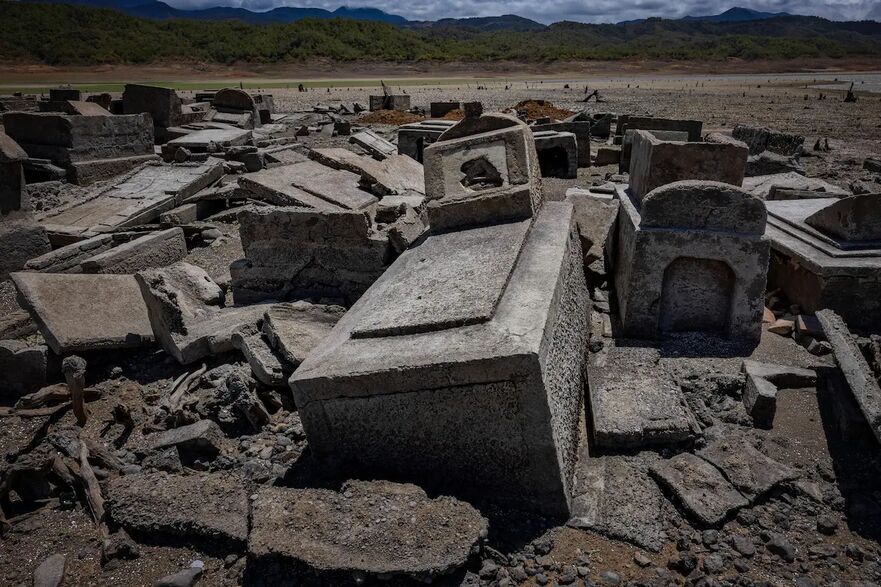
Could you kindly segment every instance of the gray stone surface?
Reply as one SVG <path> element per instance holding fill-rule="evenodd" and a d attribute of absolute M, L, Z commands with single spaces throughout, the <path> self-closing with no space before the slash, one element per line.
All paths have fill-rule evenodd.
<path fill-rule="evenodd" d="M 171 166 L 148 165 L 132 173 L 116 184 L 95 192 L 86 200 L 43 219 L 42 223 L 52 233 L 79 239 L 114 230 L 118 228 L 148 223 L 157 219 L 162 212 L 173 208 L 186 198 L 218 180 L 223 174 L 222 163 L 215 161 L 209 161 L 201 164 L 188 164 Z"/>
<path fill-rule="evenodd" d="M 851 392 L 874 435 L 881 443 L 881 390 L 872 370 L 865 359 L 848 328 L 847 324 L 833 310 L 821 310 L 817 315 L 827 339 L 832 345 L 835 360 L 844 375 Z"/>
<path fill-rule="evenodd" d="M 29 211 L 10 212 L 9 218 L 0 219 L 0 281 L 8 278 L 10 273 L 22 269 L 30 259 L 43 255 L 51 251 L 51 247 L 49 237 L 44 227 L 37 224 L 33 221 Z"/>
<path fill-rule="evenodd" d="M 733 129 L 732 136 L 748 145 L 750 154 L 754 155 L 767 151 L 786 156 L 801 154 L 804 141 L 804 136 L 781 132 L 767 128 L 738 124 Z"/>
<path fill-rule="evenodd" d="M 243 177 L 239 182 L 243 188 L 276 205 L 293 205 L 316 209 L 341 210 L 362 210 L 377 202 L 377 198 L 359 187 L 360 176 L 348 171 L 334 169 L 313 161 L 305 161 L 300 163 L 273 168 Z"/>
<path fill-rule="evenodd" d="M 47 273 L 82 273 L 81 263 L 88 258 L 108 250 L 118 243 L 117 239 L 124 235 L 118 234 L 101 234 L 84 240 L 80 240 L 53 250 L 45 254 L 30 260 L 26 263 L 24 268 L 29 271 L 37 271 Z"/>
<path fill-rule="evenodd" d="M 850 242 L 869 241 L 881 244 L 881 193 L 850 196 L 831 203 L 810 215 L 805 220 L 806 224 L 841 240 Z"/>
<path fill-rule="evenodd" d="M 371 308 L 407 303 L 413 258 L 438 267 L 447 260 L 422 253 L 435 235 L 403 254 L 360 301 L 339 321 L 329 337 L 312 351 L 290 380 L 312 451 L 321 456 L 331 455 L 353 465 L 351 469 L 417 481 L 457 495 L 475 496 L 557 515 L 567 515 L 576 454 L 588 321 L 580 245 L 569 204 L 551 203 L 537 217 L 491 318 L 486 322 L 431 331 L 387 336 L 355 337 L 352 332 L 372 317 Z M 372 292 L 396 292 L 378 302 Z"/>
<path fill-rule="evenodd" d="M 20 210 L 22 206 L 22 194 L 25 182 L 22 165 L 22 161 L 28 157 L 27 153 L 13 140 L 6 133 L 0 132 L 0 221 L 8 212 Z"/>
<path fill-rule="evenodd" d="M 577 167 L 590 167 L 590 143 L 591 129 L 594 123 L 587 121 L 565 121 L 537 125 L 532 128 L 537 131 L 543 131 L 547 130 L 572 133 L 575 136 L 577 144 Z"/>
<path fill-rule="evenodd" d="M 124 114 L 150 113 L 155 127 L 167 128 L 191 123 L 200 120 L 205 113 L 191 111 L 185 108 L 177 94 L 173 89 L 139 84 L 126 84 L 122 97 Z"/>
<path fill-rule="evenodd" d="M 683 181 L 660 187 L 644 196 L 642 216 L 629 192 L 619 191 L 621 207 L 618 218 L 617 252 L 615 282 L 623 331 L 626 336 L 638 338 L 654 338 L 666 332 L 687 331 L 713 332 L 731 339 L 757 342 L 760 338 L 769 250 L 769 243 L 764 234 L 765 215 L 760 201 L 734 186 L 713 182 Z"/>
<path fill-rule="evenodd" d="M 811 369 L 758 362 L 758 361 L 748 359 L 743 362 L 743 371 L 749 375 L 756 377 L 760 377 L 769 381 L 779 388 L 802 388 L 815 387 L 817 380 L 817 375 L 815 370 Z"/>
<path fill-rule="evenodd" d="M 691 439 L 698 427 L 678 385 L 658 366 L 659 354 L 655 348 L 614 346 L 592 355 L 589 364 L 589 392 L 594 446 L 602 448 L 625 449 L 654 445 L 675 444 Z"/>
<path fill-rule="evenodd" d="M 132 533 L 172 536 L 193 541 L 208 540 L 228 546 L 243 548 L 248 538 L 248 520 L 249 508 L 247 488 L 237 476 L 226 473 L 208 474 L 173 475 L 162 472 L 118 476 L 106 484 L 108 512 L 112 520 Z"/>
<path fill-rule="evenodd" d="M 566 525 L 592 531 L 617 540 L 622 540 L 653 551 L 660 551 L 664 543 L 663 522 L 664 498 L 657 484 L 648 473 L 649 466 L 661 458 L 653 453 L 648 452 L 633 456 L 609 456 L 591 457 L 584 446 L 576 468 L 572 504 L 572 516 Z"/>
<path fill-rule="evenodd" d="M 610 195 L 593 192 L 579 188 L 570 188 L 566 193 L 566 201 L 573 205 L 577 224 L 584 254 L 586 267 L 595 261 L 606 258 L 606 252 L 612 253 L 615 233 L 615 226 L 620 205 L 619 201 Z"/>
<path fill-rule="evenodd" d="M 345 313 L 345 309 L 340 306 L 312 304 L 304 301 L 276 304 L 268 308 L 264 316 L 262 331 L 270 345 L 285 361 L 294 366 L 298 366 L 312 350 L 329 335 L 333 327 Z"/>
<path fill-rule="evenodd" d="M 796 470 L 767 456 L 761 452 L 747 439 L 739 438 L 737 434 L 731 434 L 713 440 L 696 454 L 717 467 L 734 486 L 750 501 L 754 501 L 781 483 L 794 480 L 799 476 Z"/>
<path fill-rule="evenodd" d="M 427 581 L 454 571 L 463 565 L 487 533 L 487 521 L 469 504 L 444 496 L 431 499 L 418 486 L 380 481 L 348 481 L 339 492 L 325 489 L 293 489 L 278 487 L 265 487 L 259 490 L 253 502 L 252 529 L 248 545 L 249 562 L 290 577 L 294 571 L 307 569 L 316 573 L 330 572 L 325 581 L 332 585 L 334 576 L 366 575 L 370 579 L 381 577 L 395 581 L 406 577 Z"/>
<path fill-rule="evenodd" d="M 792 172 L 803 174 L 804 170 L 796 158 L 777 154 L 769 151 L 765 151 L 756 155 L 750 155 L 747 161 L 745 172 L 745 177 L 750 177 Z"/>
<path fill-rule="evenodd" d="M 137 284 L 131 275 L 99 275 L 25 273 L 13 273 L 12 278 L 27 309 L 36 322 L 49 347 L 58 355 L 82 351 L 137 347 L 149 344 L 153 341 L 153 334 L 147 314 L 147 310 Z"/>
<path fill-rule="evenodd" d="M 123 274 L 133 274 L 144 269 L 167 266 L 182 260 L 186 257 L 187 251 L 184 233 L 181 228 L 171 228 L 164 230 L 150 233 L 95 255 L 83 260 L 80 265 L 84 273 Z"/>
<path fill-rule="evenodd" d="M 625 131 L 621 141 L 619 161 L 619 173 L 629 173 L 633 142 L 633 138 L 640 129 L 631 129 Z M 689 135 L 687 131 L 665 130 L 659 130 L 644 130 L 659 140 L 666 141 L 687 142 Z"/>
<path fill-rule="evenodd" d="M 672 458 L 652 465 L 651 471 L 658 481 L 672 492 L 688 513 L 694 517 L 700 524 L 711 526 L 720 524 L 733 512 L 748 505 L 748 501 L 738 491 L 722 474 L 718 469 L 707 461 L 691 453 L 681 453 Z"/>
<path fill-rule="evenodd" d="M 194 423 L 174 428 L 148 436 L 146 440 L 151 449 L 158 451 L 170 448 L 174 448 L 186 453 L 199 454 L 210 456 L 216 456 L 222 449 L 224 436 L 218 425 L 213 420 L 205 419 Z"/>
<path fill-rule="evenodd" d="M 470 226 L 518 220 L 531 217 L 541 206 L 542 198 L 539 163 L 532 134 L 524 123 L 515 118 L 497 113 L 474 119 L 465 119 L 448 131 L 425 150 L 425 187 L 429 226 L 434 233 Z"/>
<path fill-rule="evenodd" d="M 491 319 L 515 265 L 530 226 L 529 220 L 492 226 L 479 230 L 468 230 L 438 235 L 419 246 L 419 255 L 406 255 L 398 261 L 395 268 L 398 273 L 406 275 L 406 279 L 385 281 L 374 286 L 369 299 L 361 308 L 363 315 L 351 331 L 354 338 L 365 338 L 429 332 L 486 322 Z M 430 263 L 426 259 L 443 261 Z"/>
<path fill-rule="evenodd" d="M 266 305 L 221 307 L 214 292 L 220 292 L 219 288 L 201 268 L 181 262 L 169 267 L 149 269 L 139 272 L 135 276 L 147 308 L 150 323 L 157 340 L 168 353 L 184 365 L 208 356 L 233 350 L 232 337 L 234 333 L 247 326 L 256 327 L 266 310 Z M 205 292 L 211 293 L 207 303 Z"/>
<path fill-rule="evenodd" d="M 194 152 L 216 152 L 225 148 L 247 144 L 252 141 L 252 131 L 238 128 L 207 128 L 194 131 L 180 137 L 171 140 L 163 146 L 163 153 L 173 153 L 179 148 L 184 148 Z"/>
<path fill-rule="evenodd" d="M 53 554 L 44 559 L 35 570 L 33 576 L 33 587 L 59 587 L 64 582 L 66 567 L 66 556 L 62 554 Z"/>
<path fill-rule="evenodd" d="M 231 338 L 231 344 L 243 354 L 256 378 L 262 383 L 271 387 L 287 388 L 287 381 L 294 369 L 291 364 L 283 360 L 269 344 L 265 337 L 254 327 L 254 332 L 249 331 L 253 329 L 247 326 L 245 329 L 235 332 Z"/>
<path fill-rule="evenodd" d="M 634 135 L 630 166 L 630 187 L 637 201 L 641 202 L 646 195 L 657 187 L 683 180 L 709 180 L 740 186 L 743 180 L 748 151 L 746 145 L 723 135 L 710 134 L 704 142 L 684 142 L 664 141 L 645 131 L 639 131 Z"/>
<path fill-rule="evenodd" d="M 398 110 L 405 111 L 410 109 L 411 97 L 405 94 L 383 94 L 379 95 L 369 95 L 369 111 L 386 110 Z"/>

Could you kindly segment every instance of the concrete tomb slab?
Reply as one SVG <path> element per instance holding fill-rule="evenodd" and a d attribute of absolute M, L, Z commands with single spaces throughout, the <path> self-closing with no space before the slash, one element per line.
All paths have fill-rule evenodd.
<path fill-rule="evenodd" d="M 396 110 L 405 111 L 410 109 L 411 105 L 411 96 L 403 94 L 393 95 L 386 94 L 384 95 L 369 95 L 369 111 L 386 110 Z"/>
<path fill-rule="evenodd" d="M 715 332 L 729 339 L 758 342 L 761 332 L 769 248 L 769 241 L 764 235 L 766 215 L 761 201 L 733 185 L 706 181 L 681 181 L 659 187 L 645 195 L 640 211 L 638 200 L 629 192 L 620 187 L 618 195 L 620 202 L 615 279 L 619 311 L 625 336 L 651 339 L 668 332 L 685 331 Z"/>
<path fill-rule="evenodd" d="M 365 129 L 350 136 L 349 142 L 358 146 L 367 151 L 373 157 L 380 160 L 388 156 L 398 152 L 397 148 L 394 144 L 379 136 L 373 131 L 369 129 Z"/>
<path fill-rule="evenodd" d="M 92 256 L 82 261 L 81 265 L 83 273 L 120 274 L 132 274 L 145 269 L 170 265 L 182 260 L 186 257 L 187 251 L 185 236 L 183 229 L 177 227 L 160 231 L 152 232 L 123 244 Z"/>
<path fill-rule="evenodd" d="M 619 173 L 629 173 L 633 141 L 635 135 L 640 129 L 628 129 L 624 134 L 620 148 L 619 169 Z M 660 130 L 649 130 L 643 132 L 648 132 L 660 141 L 688 142 L 688 132 L 684 131 Z"/>
<path fill-rule="evenodd" d="M 630 184 L 631 190 L 637 201 L 642 201 L 643 197 L 655 188 L 677 181 L 688 180 L 712 180 L 739 186 L 743 181 L 746 162 L 748 157 L 748 149 L 746 145 L 729 137 L 715 133 L 708 135 L 704 142 L 680 142 L 660 140 L 648 131 L 638 131 L 634 134 L 630 164 Z"/>
<path fill-rule="evenodd" d="M 869 330 L 881 328 L 881 298 L 877 293 L 881 284 L 881 238 L 877 238 L 877 196 L 868 195 L 843 198 L 825 198 L 766 202 L 768 213 L 767 235 L 771 241 L 772 251 L 769 270 L 769 285 L 782 291 L 787 298 L 808 313 L 827 308 L 836 312 L 855 328 Z"/>
<path fill-rule="evenodd" d="M 272 170 L 275 178 L 285 173 L 285 178 L 292 186 L 326 202 L 330 203 L 340 209 L 351 210 L 361 210 L 377 202 L 377 198 L 359 187 L 360 176 L 350 171 L 339 169 L 334 169 L 313 161 L 306 161 L 288 166 L 280 167 Z"/>
<path fill-rule="evenodd" d="M 531 217 L 540 207 L 542 202 L 539 161 L 532 134 L 524 123 L 513 117 L 500 114 L 491 114 L 473 118 L 466 118 L 441 136 L 439 140 L 425 149 L 425 187 L 429 224 L 433 233 L 469 226 L 517 220 Z"/>
<path fill-rule="evenodd" d="M 200 164 L 186 164 L 170 166 L 148 165 L 130 174 L 117 184 L 98 191 L 85 201 L 42 220 L 43 225 L 52 233 L 65 234 L 75 238 L 87 238 L 96 234 L 124 227 L 148 223 L 157 219 L 162 212 L 172 209 L 186 198 L 218 180 L 223 174 L 222 162 L 207 161 Z"/>
<path fill-rule="evenodd" d="M 573 205 L 585 259 L 585 267 L 598 260 L 604 260 L 614 249 L 613 244 L 616 230 L 615 229 L 620 203 L 618 199 L 609 194 L 604 194 L 579 188 L 571 188 L 566 191 L 566 201 Z M 612 259 L 607 259 L 610 267 Z"/>
<path fill-rule="evenodd" d="M 84 351 L 137 347 L 149 344 L 153 341 L 153 333 L 141 293 L 133 277 L 129 275 L 94 275 L 70 274 L 13 273 L 12 278 L 27 309 L 36 322 L 49 347 L 58 355 Z"/>
<path fill-rule="evenodd" d="M 792 190 L 817 192 L 816 197 L 830 197 L 835 196 L 840 197 L 852 194 L 848 191 L 818 178 L 809 178 L 795 172 L 786 172 L 767 175 L 763 175 L 744 178 L 742 186 L 745 190 L 764 200 L 783 199 L 773 197 L 774 192 L 780 190 Z"/>
<path fill-rule="evenodd" d="M 416 247 L 407 250 L 335 326 L 329 337 L 310 353 L 289 381 L 312 449 L 320 457 L 331 456 L 355 470 L 422 483 L 440 491 L 491 500 L 552 515 L 568 516 L 579 431 L 589 313 L 579 240 L 569 203 L 547 203 L 536 217 L 507 280 L 479 284 L 471 274 L 482 259 L 452 259 L 459 273 L 444 267 L 459 246 L 506 259 L 524 227 L 513 224 L 510 236 L 500 239 L 499 227 L 484 227 L 431 236 Z M 439 300 L 458 288 L 460 300 L 476 300 L 478 310 L 441 307 L 429 316 L 429 304 L 413 299 L 415 291 Z M 405 329 L 391 327 L 390 312 L 405 319 L 396 306 L 413 308 L 420 321 L 411 320 Z M 428 275 L 421 267 L 432 268 L 456 283 L 439 285 L 433 292 L 423 289 Z M 483 241 L 505 241 L 503 252 L 490 252 L 499 245 Z M 468 288 L 487 288 L 486 292 L 467 293 Z M 504 275 L 509 260 L 498 265 Z"/>
<path fill-rule="evenodd" d="M 567 122 L 556 122 L 536 125 L 532 127 L 534 131 L 538 132 L 545 131 L 554 131 L 571 133 L 575 136 L 577 145 L 577 167 L 590 167 L 590 142 L 592 123 L 585 121 L 571 121 Z"/>
<path fill-rule="evenodd" d="M 424 195 L 425 190 L 423 166 L 411 158 L 401 155 L 390 155 L 381 161 L 359 155 L 347 149 L 341 148 L 320 148 L 309 151 L 309 157 L 325 166 L 358 174 L 360 178 L 359 185 L 366 190 L 379 197 L 413 192 Z"/>
<path fill-rule="evenodd" d="M 303 301 L 275 304 L 267 309 L 264 316 L 262 331 L 270 346 L 289 364 L 297 366 L 304 361 L 309 352 L 324 340 L 330 333 L 333 327 L 346 312 L 342 306 L 313 304 Z"/>
<path fill-rule="evenodd" d="M 163 146 L 163 154 L 169 153 L 172 157 L 177 148 L 185 148 L 193 152 L 208 153 L 219 151 L 229 147 L 249 144 L 252 140 L 252 131 L 244 129 L 227 127 L 225 128 L 206 128 L 194 131 L 185 135 L 171 140 Z"/>
<path fill-rule="evenodd" d="M 634 116 L 630 115 L 619 115 L 616 127 L 616 134 L 623 137 L 628 129 L 635 130 L 662 131 L 677 131 L 689 133 L 687 140 L 691 142 L 700 141 L 703 125 L 702 121 L 692 120 L 684 120 Z"/>

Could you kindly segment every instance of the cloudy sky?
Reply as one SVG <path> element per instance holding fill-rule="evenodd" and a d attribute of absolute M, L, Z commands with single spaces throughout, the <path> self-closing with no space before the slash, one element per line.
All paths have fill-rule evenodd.
<path fill-rule="evenodd" d="M 406 2 L 395 0 L 345 0 L 345 5 L 374 7 L 415 20 L 434 20 L 447 17 L 488 16 L 512 13 L 546 23 L 564 20 L 587 22 L 611 22 L 656 16 L 675 18 L 687 15 L 717 14 L 735 5 L 770 12 L 788 12 L 796 14 L 814 15 L 837 20 L 881 19 L 881 0 L 773 0 L 761 1 L 739 0 L 680 0 L 674 3 L 667 0 L 521 0 L 410 0 Z M 258 12 L 280 6 L 318 7 L 334 11 L 342 2 L 330 0 L 164 0 L 174 7 L 190 9 L 214 6 L 238 6 Z"/>

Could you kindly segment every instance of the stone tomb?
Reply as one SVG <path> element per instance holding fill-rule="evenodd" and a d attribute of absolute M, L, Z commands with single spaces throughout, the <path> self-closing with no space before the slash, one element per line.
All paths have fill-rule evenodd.
<path fill-rule="evenodd" d="M 657 187 L 681 180 L 704 180 L 717 181 L 738 186 L 742 184 L 749 150 L 745 144 L 730 137 L 716 133 L 709 134 L 704 142 L 682 142 L 661 140 L 648 131 L 637 131 L 633 138 L 630 167 L 630 188 L 637 201 L 642 201 L 643 197 Z"/>
<path fill-rule="evenodd" d="M 766 212 L 762 201 L 739 188 L 724 183 L 703 181 L 681 181 L 659 187 L 645 195 L 641 202 L 629 191 L 619 188 L 618 196 L 621 202 L 618 220 L 618 237 L 615 282 L 624 336 L 650 340 L 675 331 L 698 331 L 716 333 L 730 339 L 759 342 L 770 244 L 765 236 Z"/>
<path fill-rule="evenodd" d="M 618 119 L 616 127 L 616 135 L 623 138 L 627 130 L 647 130 L 670 131 L 683 131 L 688 133 L 688 141 L 694 142 L 700 141 L 702 132 L 703 122 L 695 120 L 683 120 L 633 116 L 629 115 L 620 115 Z"/>
<path fill-rule="evenodd" d="M 768 280 L 772 287 L 781 289 L 791 303 L 798 304 L 803 312 L 812 313 L 824 308 L 831 309 L 843 317 L 851 327 L 863 330 L 876 330 L 881 327 L 881 213 L 881 194 L 866 194 L 839 199 L 835 197 L 811 199 L 768 201 L 768 234 L 772 249 Z"/>
<path fill-rule="evenodd" d="M 541 206 L 541 190 L 539 164 L 533 134 L 523 122 L 511 116 L 500 114 L 489 114 L 465 119 L 445 133 L 424 151 L 425 188 L 429 225 L 432 233 L 469 226 L 528 218 Z"/>
<path fill-rule="evenodd" d="M 619 173 L 629 173 L 633 140 L 637 130 L 633 129 L 629 129 L 624 134 L 622 144 L 620 148 Z M 688 142 L 688 132 L 682 131 L 650 130 L 648 132 L 661 141 L 667 141 Z"/>
<path fill-rule="evenodd" d="M 423 162 L 423 154 L 425 147 L 439 139 L 444 132 L 456 124 L 456 121 L 446 120 L 427 120 L 403 125 L 398 128 L 398 153 L 409 156 L 419 162 Z"/>
<path fill-rule="evenodd" d="M 31 158 L 49 159 L 57 165 L 67 170 L 69 179 L 74 183 L 85 185 L 127 171 L 144 162 L 156 159 L 153 142 L 153 128 L 149 114 L 86 116 L 45 113 L 28 113 L 14 112 L 4 115 L 4 123 L 7 134 L 22 146 Z"/>
<path fill-rule="evenodd" d="M 405 111 L 410 109 L 411 105 L 411 99 L 409 95 L 400 94 L 398 95 L 369 95 L 369 111 L 388 110 L 396 110 Z"/>
<path fill-rule="evenodd" d="M 542 131 L 554 131 L 571 133 L 575 136 L 577 144 L 577 167 L 590 167 L 590 139 L 592 126 L 592 122 L 582 121 L 565 121 L 534 125 L 533 130 L 537 132 Z"/>
<path fill-rule="evenodd" d="M 500 502 L 553 515 L 568 516 L 578 436 L 589 313 L 580 246 L 570 203 L 547 203 L 532 223 L 532 219 L 435 235 L 405 252 L 343 317 L 331 333 L 304 361 L 289 381 L 312 449 L 321 457 L 333 457 L 362 473 L 417 482 L 432 490 Z"/>
<path fill-rule="evenodd" d="M 577 178 L 577 173 L 579 154 L 579 148 L 576 137 L 573 133 L 553 130 L 541 130 L 533 133 L 541 171 L 543 177 L 551 177 L 569 179 Z"/>
<path fill-rule="evenodd" d="M 136 84 L 126 84 L 122 98 L 124 114 L 150 113 L 153 121 L 155 138 L 158 145 L 165 142 L 171 137 L 167 129 L 195 122 L 201 121 L 205 115 L 205 111 L 195 110 L 191 105 L 184 105 L 174 89 Z"/>

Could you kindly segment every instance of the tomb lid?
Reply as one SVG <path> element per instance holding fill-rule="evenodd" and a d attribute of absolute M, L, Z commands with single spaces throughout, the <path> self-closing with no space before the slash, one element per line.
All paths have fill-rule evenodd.
<path fill-rule="evenodd" d="M 27 153 L 10 137 L 4 133 L 0 132 L 0 163 L 10 163 L 24 160 L 28 158 Z"/>
<path fill-rule="evenodd" d="M 805 220 L 806 224 L 829 235 L 849 242 L 868 241 L 881 241 L 881 193 L 850 196 L 833 202 L 810 215 Z"/>
<path fill-rule="evenodd" d="M 483 133 L 519 126 L 526 128 L 526 124 L 515 117 L 508 115 L 497 113 L 485 114 L 478 117 L 466 118 L 454 125 L 440 136 L 439 141 L 446 141 Z"/>
<path fill-rule="evenodd" d="M 241 110 L 253 110 L 254 106 L 254 101 L 250 94 L 241 89 L 231 88 L 224 88 L 216 93 L 213 98 L 212 103 L 214 107 L 227 108 Z"/>
<path fill-rule="evenodd" d="M 506 286 L 532 222 L 528 220 L 432 236 L 406 256 L 401 257 L 395 264 L 396 276 L 375 285 L 365 307 L 361 307 L 361 318 L 352 331 L 353 338 L 391 336 L 436 331 L 490 321 Z"/>
<path fill-rule="evenodd" d="M 733 185 L 720 182 L 697 180 L 685 180 L 664 185 L 654 189 L 645 196 L 642 202 L 640 228 L 685 228 L 734 232 L 744 234 L 764 234 L 767 215 L 764 203 L 760 199 Z"/>

